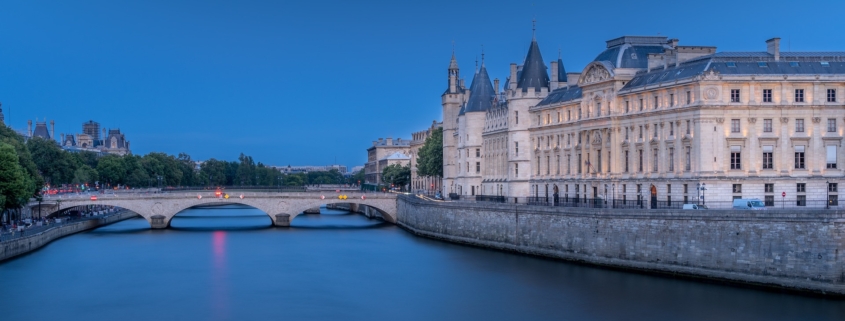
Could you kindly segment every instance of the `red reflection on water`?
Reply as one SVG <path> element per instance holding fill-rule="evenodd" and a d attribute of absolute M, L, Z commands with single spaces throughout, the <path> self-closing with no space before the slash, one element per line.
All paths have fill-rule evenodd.
<path fill-rule="evenodd" d="M 224 320 L 229 319 L 229 301 L 227 281 L 228 277 L 226 259 L 226 231 L 214 231 L 212 235 L 213 264 L 211 276 L 212 292 L 212 303 L 213 319 L 217 319 Z"/>

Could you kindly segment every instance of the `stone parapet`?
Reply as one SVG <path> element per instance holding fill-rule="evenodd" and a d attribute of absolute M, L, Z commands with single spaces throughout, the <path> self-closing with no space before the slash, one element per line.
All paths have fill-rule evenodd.
<path fill-rule="evenodd" d="M 776 288 L 840 296 L 845 296 L 845 211 L 820 210 L 812 211 L 764 211 L 622 210 L 582 209 L 477 203 L 431 202 L 410 197 L 400 197 L 397 203 L 397 224 L 419 235 L 473 245 L 606 266 Z"/>

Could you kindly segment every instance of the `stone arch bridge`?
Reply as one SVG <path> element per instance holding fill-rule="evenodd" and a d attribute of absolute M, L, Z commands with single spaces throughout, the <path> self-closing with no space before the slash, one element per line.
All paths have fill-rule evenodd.
<path fill-rule="evenodd" d="M 251 192 L 227 191 L 229 198 L 216 197 L 214 191 L 201 191 L 199 192 L 97 194 L 97 199 L 92 201 L 91 196 L 86 194 L 45 199 L 41 204 L 42 212 L 50 214 L 73 207 L 88 205 L 106 205 L 120 207 L 136 213 L 145 218 L 153 229 L 161 229 L 169 227 L 172 218 L 184 210 L 196 206 L 210 205 L 241 204 L 259 209 L 268 215 L 275 226 L 289 226 L 292 220 L 307 209 L 316 208 L 324 204 L 347 203 L 365 205 L 376 209 L 387 222 L 396 223 L 396 194 L 386 193 L 342 192 Z M 39 207 L 36 202 L 29 207 Z M 339 195 L 344 195 L 347 199 L 340 199 Z"/>

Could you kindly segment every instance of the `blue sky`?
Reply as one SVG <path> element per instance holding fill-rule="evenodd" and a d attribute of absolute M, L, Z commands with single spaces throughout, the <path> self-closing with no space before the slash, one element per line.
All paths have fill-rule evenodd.
<path fill-rule="evenodd" d="M 79 133 L 83 122 L 92 119 L 109 128 L 120 128 L 127 136 L 136 155 L 156 151 L 174 154 L 184 151 L 196 159 L 235 159 L 242 152 L 270 165 L 342 163 L 353 167 L 366 162 L 366 149 L 377 137 L 409 137 L 412 131 L 422 130 L 441 117 L 440 95 L 446 87 L 446 70 L 454 41 L 461 73 L 469 83 L 483 44 L 490 77 L 505 79 L 511 62 L 522 62 L 531 38 L 531 19 L 537 19 L 537 40 L 547 63 L 561 54 L 567 71 L 579 71 L 605 48 L 605 40 L 627 34 L 678 37 L 681 45 L 714 45 L 721 51 L 765 51 L 765 39 L 781 36 L 783 51 L 845 51 L 845 22 L 838 16 L 845 8 L 845 1 L 715 1 L 691 3 L 673 1 L 367 1 L 20 1 L 0 2 L 0 101 L 8 123 L 17 129 L 25 129 L 27 119 L 55 119 L 57 133 Z"/>

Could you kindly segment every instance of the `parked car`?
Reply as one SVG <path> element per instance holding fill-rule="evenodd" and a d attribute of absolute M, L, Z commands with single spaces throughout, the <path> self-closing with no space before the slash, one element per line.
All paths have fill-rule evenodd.
<path fill-rule="evenodd" d="M 703 210 L 708 209 L 705 205 L 693 204 L 684 204 L 683 207 L 684 210 Z"/>
<path fill-rule="evenodd" d="M 733 209 L 739 209 L 760 210 L 765 210 L 766 208 L 764 202 L 758 199 L 734 199 L 733 202 Z"/>

